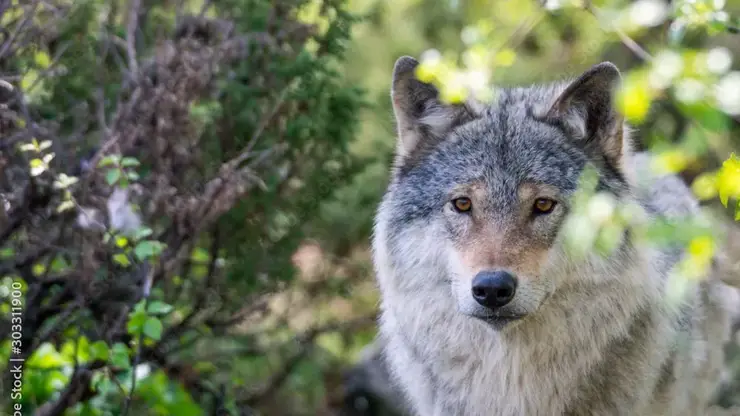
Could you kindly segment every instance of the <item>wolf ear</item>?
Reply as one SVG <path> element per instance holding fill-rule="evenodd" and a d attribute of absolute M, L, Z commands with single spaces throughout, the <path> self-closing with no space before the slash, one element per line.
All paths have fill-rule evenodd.
<path fill-rule="evenodd" d="M 568 86 L 557 98 L 547 112 L 545 117 L 551 122 L 558 124 L 576 140 L 583 141 L 584 145 L 595 146 L 606 156 L 616 163 L 621 159 L 623 150 L 623 118 L 616 110 L 613 104 L 615 89 L 621 80 L 620 72 L 616 66 L 609 62 L 603 62 L 594 66 L 585 72 Z"/>
<path fill-rule="evenodd" d="M 422 82 L 416 78 L 415 71 L 419 64 L 417 60 L 411 57 L 405 56 L 398 59 L 394 65 L 391 94 L 394 113 L 398 129 L 398 151 L 400 156 L 407 156 L 426 141 L 434 143 L 440 140 L 454 128 L 478 117 L 480 109 L 480 105 L 471 100 L 463 104 L 450 105 L 442 103 L 439 98 L 439 92 L 433 85 Z"/>

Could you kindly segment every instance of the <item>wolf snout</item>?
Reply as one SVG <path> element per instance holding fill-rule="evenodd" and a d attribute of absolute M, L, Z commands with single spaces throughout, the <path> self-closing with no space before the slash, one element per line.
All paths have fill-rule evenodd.
<path fill-rule="evenodd" d="M 499 308 L 511 302 L 515 295 L 517 284 L 516 278 L 510 273 L 503 271 L 484 271 L 477 274 L 473 280 L 472 285 L 472 294 L 475 300 L 481 305 L 490 309 L 494 309 Z"/>

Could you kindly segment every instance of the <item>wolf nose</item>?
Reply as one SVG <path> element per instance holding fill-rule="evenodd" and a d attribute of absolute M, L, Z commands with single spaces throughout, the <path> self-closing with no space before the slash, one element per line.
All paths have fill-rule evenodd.
<path fill-rule="evenodd" d="M 509 303 L 514 297 L 516 290 L 517 282 L 513 275 L 504 271 L 485 271 L 477 274 L 472 283 L 472 293 L 475 300 L 483 306 L 493 309 L 501 307 Z"/>

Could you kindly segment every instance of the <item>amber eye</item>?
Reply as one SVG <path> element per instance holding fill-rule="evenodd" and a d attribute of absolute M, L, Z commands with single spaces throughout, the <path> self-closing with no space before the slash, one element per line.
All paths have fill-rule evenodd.
<path fill-rule="evenodd" d="M 551 213 L 557 203 L 553 200 L 545 198 L 540 198 L 535 201 L 534 208 L 534 212 L 537 214 L 546 214 Z"/>
<path fill-rule="evenodd" d="M 452 202 L 454 207 L 457 212 L 469 212 L 472 207 L 472 203 L 470 199 L 465 197 L 461 197 L 461 198 L 454 199 Z"/>

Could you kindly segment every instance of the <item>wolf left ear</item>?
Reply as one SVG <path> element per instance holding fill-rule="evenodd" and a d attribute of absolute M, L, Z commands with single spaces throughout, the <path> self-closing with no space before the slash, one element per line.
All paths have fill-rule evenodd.
<path fill-rule="evenodd" d="M 621 159 L 623 150 L 623 118 L 616 110 L 613 102 L 616 88 L 621 81 L 620 72 L 616 66 L 609 62 L 603 62 L 594 66 L 585 72 L 568 86 L 557 98 L 545 115 L 546 119 L 561 126 L 570 136 L 588 146 L 597 146 L 599 151 L 612 161 L 617 162 Z"/>
<path fill-rule="evenodd" d="M 408 156 L 420 147 L 433 144 L 441 140 L 455 127 L 477 118 L 481 109 L 480 104 L 471 99 L 461 104 L 445 104 L 439 98 L 439 92 L 435 86 L 422 82 L 416 78 L 415 71 L 419 64 L 417 60 L 407 55 L 398 59 L 394 66 L 391 93 L 392 103 L 398 129 L 398 142 L 397 152 L 402 158 Z"/>

